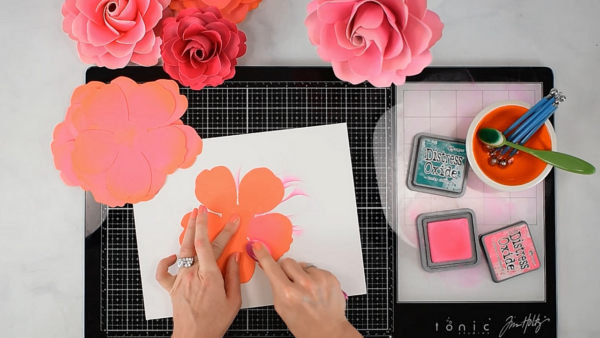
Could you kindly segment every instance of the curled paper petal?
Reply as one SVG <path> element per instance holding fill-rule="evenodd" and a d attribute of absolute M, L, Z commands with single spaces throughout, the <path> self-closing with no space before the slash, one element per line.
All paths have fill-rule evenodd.
<path fill-rule="evenodd" d="M 61 177 L 66 184 L 91 191 L 96 201 L 112 206 L 121 206 L 127 203 L 136 203 L 153 198 L 163 186 L 167 176 L 178 169 L 190 167 L 202 150 L 202 141 L 194 129 L 184 125 L 180 118 L 187 108 L 188 103 L 186 97 L 180 94 L 176 82 L 169 80 L 161 80 L 140 85 L 125 77 L 119 77 L 108 84 L 92 82 L 78 88 L 74 92 L 64 121 L 56 126 L 51 147 L 56 167 L 61 173 Z"/>
<path fill-rule="evenodd" d="M 197 8 L 204 9 L 213 6 L 221 12 L 224 18 L 236 24 L 244 21 L 248 13 L 249 12 L 257 8 L 262 0 L 172 0 L 169 6 L 176 13 L 187 8 Z"/>
<path fill-rule="evenodd" d="M 317 52 L 323 60 L 331 62 L 336 76 L 345 81 L 355 84 L 367 81 L 378 87 L 386 87 L 392 84 L 400 85 L 404 83 L 407 76 L 418 74 L 431 62 L 431 54 L 428 50 L 441 38 L 444 25 L 436 14 L 427 9 L 427 0 L 407 0 L 403 1 L 393 0 L 312 0 L 307 7 L 308 15 L 305 21 L 307 28 L 310 42 L 317 47 Z"/>
<path fill-rule="evenodd" d="M 206 86 L 216 86 L 221 84 L 226 80 L 232 78 L 235 72 L 236 59 L 244 54 L 246 50 L 246 35 L 238 29 L 236 25 L 223 18 L 217 7 L 206 7 L 201 8 L 191 7 L 183 10 L 174 18 L 165 19 L 162 24 L 162 38 L 165 42 L 161 52 L 164 62 L 164 70 L 174 79 L 178 81 L 183 85 L 199 91 Z"/>
<path fill-rule="evenodd" d="M 80 58 L 84 62 L 114 69 L 125 67 L 130 61 L 145 66 L 152 66 L 158 63 L 161 42 L 154 30 L 168 5 L 168 0 L 65 0 L 62 8 L 63 20 L 63 29 L 71 39 L 77 41 L 77 48 Z"/>
<path fill-rule="evenodd" d="M 228 258 L 235 252 L 241 252 L 240 265 L 240 279 L 242 283 L 248 282 L 253 276 L 256 264 L 245 251 L 248 241 L 260 241 L 268 246 L 275 260 L 279 259 L 289 250 L 293 240 L 293 225 L 288 217 L 278 213 L 269 213 L 283 202 L 284 191 L 283 180 L 274 175 L 272 171 L 266 168 L 255 168 L 242 177 L 238 190 L 234 176 L 228 168 L 222 166 L 203 171 L 196 177 L 196 196 L 199 202 L 209 210 L 208 219 L 208 229 L 210 240 L 214 239 L 223 228 L 232 215 L 238 215 L 240 219 L 240 226 L 224 250 L 217 262 L 221 271 L 225 272 Z M 186 213 L 181 220 L 182 233 L 179 238 L 180 244 L 187 229 L 190 213 Z M 303 193 L 295 196 L 307 196 Z"/>

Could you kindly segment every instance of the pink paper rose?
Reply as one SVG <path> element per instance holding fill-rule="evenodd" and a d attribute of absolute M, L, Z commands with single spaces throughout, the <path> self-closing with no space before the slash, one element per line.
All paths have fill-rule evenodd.
<path fill-rule="evenodd" d="M 165 19 L 163 23 L 162 39 L 164 43 L 161 52 L 164 63 L 164 69 L 172 78 L 177 80 L 182 84 L 198 91 L 206 86 L 218 86 L 235 75 L 235 67 L 238 58 L 246 53 L 246 35 L 238 29 L 236 25 L 225 19 L 216 7 L 209 7 L 205 9 L 195 8 L 188 8 L 178 13 L 177 17 Z"/>
<path fill-rule="evenodd" d="M 375 86 L 386 87 L 394 83 L 399 86 L 404 83 L 407 76 L 416 75 L 431 63 L 432 57 L 429 50 L 442 36 L 443 25 L 437 14 L 427 9 L 427 0 L 314 0 L 308 4 L 308 16 L 305 21 L 311 43 L 319 47 L 317 51 L 321 58 L 331 63 L 337 77 L 354 84 L 369 81 Z"/>
<path fill-rule="evenodd" d="M 125 67 L 130 61 L 145 66 L 151 66 L 157 64 L 160 54 L 161 39 L 155 35 L 153 30 L 160 20 L 162 16 L 163 9 L 169 6 L 170 0 L 66 0 L 62 6 L 63 22 L 63 30 L 76 42 L 80 58 L 84 63 L 93 64 L 113 69 Z"/>

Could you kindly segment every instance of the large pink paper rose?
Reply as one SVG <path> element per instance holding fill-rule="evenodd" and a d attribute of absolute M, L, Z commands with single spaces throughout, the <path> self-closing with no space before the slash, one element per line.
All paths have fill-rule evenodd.
<path fill-rule="evenodd" d="M 429 50 L 442 36 L 443 25 L 437 14 L 427 9 L 427 0 L 314 0 L 308 4 L 308 16 L 305 21 L 311 43 L 318 46 L 317 52 L 323 60 L 331 62 L 336 75 L 340 79 L 356 84 L 367 81 L 378 87 L 386 87 L 394 83 L 398 85 L 403 84 L 407 76 L 416 75 L 431 63 L 432 57 Z"/>
<path fill-rule="evenodd" d="M 188 8 L 178 13 L 177 17 L 166 18 L 163 22 L 162 38 L 164 42 L 161 52 L 164 63 L 164 69 L 172 78 L 177 80 L 182 84 L 198 91 L 206 86 L 218 86 L 235 75 L 235 67 L 237 63 L 237 59 L 246 53 L 246 35 L 238 29 L 236 25 L 225 19 L 216 7 L 209 7 L 205 9 L 195 8 Z"/>
<path fill-rule="evenodd" d="M 157 194 L 164 184 L 167 177 L 178 169 L 191 167 L 202 150 L 202 141 L 194 128 L 184 125 L 180 118 L 188 108 L 187 98 L 179 93 L 179 86 L 173 80 L 160 80 L 139 85 L 129 78 L 119 77 L 108 84 L 92 82 L 77 88 L 73 94 L 64 121 L 56 126 L 51 147 L 56 168 L 61 171 L 61 177 L 67 185 L 78 186 L 87 191 L 91 191 L 96 201 L 111 206 L 121 206 L 127 203 L 136 203 L 149 200 Z"/>
<path fill-rule="evenodd" d="M 153 66 L 159 62 L 161 39 L 155 35 L 153 30 L 162 17 L 162 12 L 169 4 L 170 0 L 66 0 L 62 6 L 63 22 L 63 29 L 77 44 L 79 55 L 82 62 L 114 69 L 125 67 L 130 61 L 145 66 Z"/>

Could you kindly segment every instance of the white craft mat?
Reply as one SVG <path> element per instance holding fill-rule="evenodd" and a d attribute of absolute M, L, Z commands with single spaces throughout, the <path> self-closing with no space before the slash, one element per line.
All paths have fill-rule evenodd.
<path fill-rule="evenodd" d="M 500 192 L 487 186 L 470 169 L 465 196 L 457 199 L 415 192 L 406 188 L 406 179 L 413 139 L 417 133 L 424 132 L 464 139 L 474 117 L 485 107 L 495 102 L 506 100 L 520 100 L 533 105 L 542 98 L 542 83 L 475 83 L 469 84 L 447 83 L 408 83 L 398 88 L 397 119 L 398 229 L 398 302 L 540 301 L 545 301 L 545 283 L 544 202 L 544 188 L 542 183 L 526 191 L 516 193 Z M 416 218 L 420 213 L 451 210 L 460 208 L 470 208 L 475 212 L 477 220 L 477 236 L 524 219 L 529 224 L 542 266 L 539 270 L 499 283 L 492 281 L 487 263 L 479 246 L 480 263 L 474 268 L 431 273 L 424 271 L 421 266 L 417 239 Z"/>

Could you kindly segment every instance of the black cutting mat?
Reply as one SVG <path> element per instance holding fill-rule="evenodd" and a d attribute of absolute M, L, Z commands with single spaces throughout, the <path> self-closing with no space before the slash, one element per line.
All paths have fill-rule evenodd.
<path fill-rule="evenodd" d="M 390 179 L 385 185 L 393 188 L 393 125 L 394 88 L 375 88 L 366 84 L 355 86 L 336 80 L 329 68 L 279 68 L 239 67 L 236 77 L 222 86 L 198 91 L 182 88 L 181 93 L 189 98 L 189 109 L 181 119 L 196 130 L 204 138 L 347 122 L 349 134 L 368 294 L 349 298 L 346 314 L 352 323 L 364 336 L 390 335 L 393 329 L 393 311 L 395 300 L 394 256 L 395 252 L 394 234 L 385 218 L 384 212 L 390 215 L 396 214 L 394 204 L 381 200 L 376 174 L 384 172 Z M 101 321 L 99 329 L 105 336 L 170 336 L 173 322 L 169 319 L 145 321 L 132 205 L 121 208 L 105 208 L 106 219 L 101 228 Z M 241 310 L 226 336 L 290 336 L 284 324 L 271 306 L 264 308 Z M 97 80 L 107 82 L 122 74 L 140 82 L 166 77 L 161 69 L 133 67 L 120 71 L 112 71 L 96 68 L 89 69 L 87 81 Z M 86 336 L 96 336 L 87 327 L 98 325 L 86 318 Z M 86 297 L 86 316 L 89 302 Z"/>

